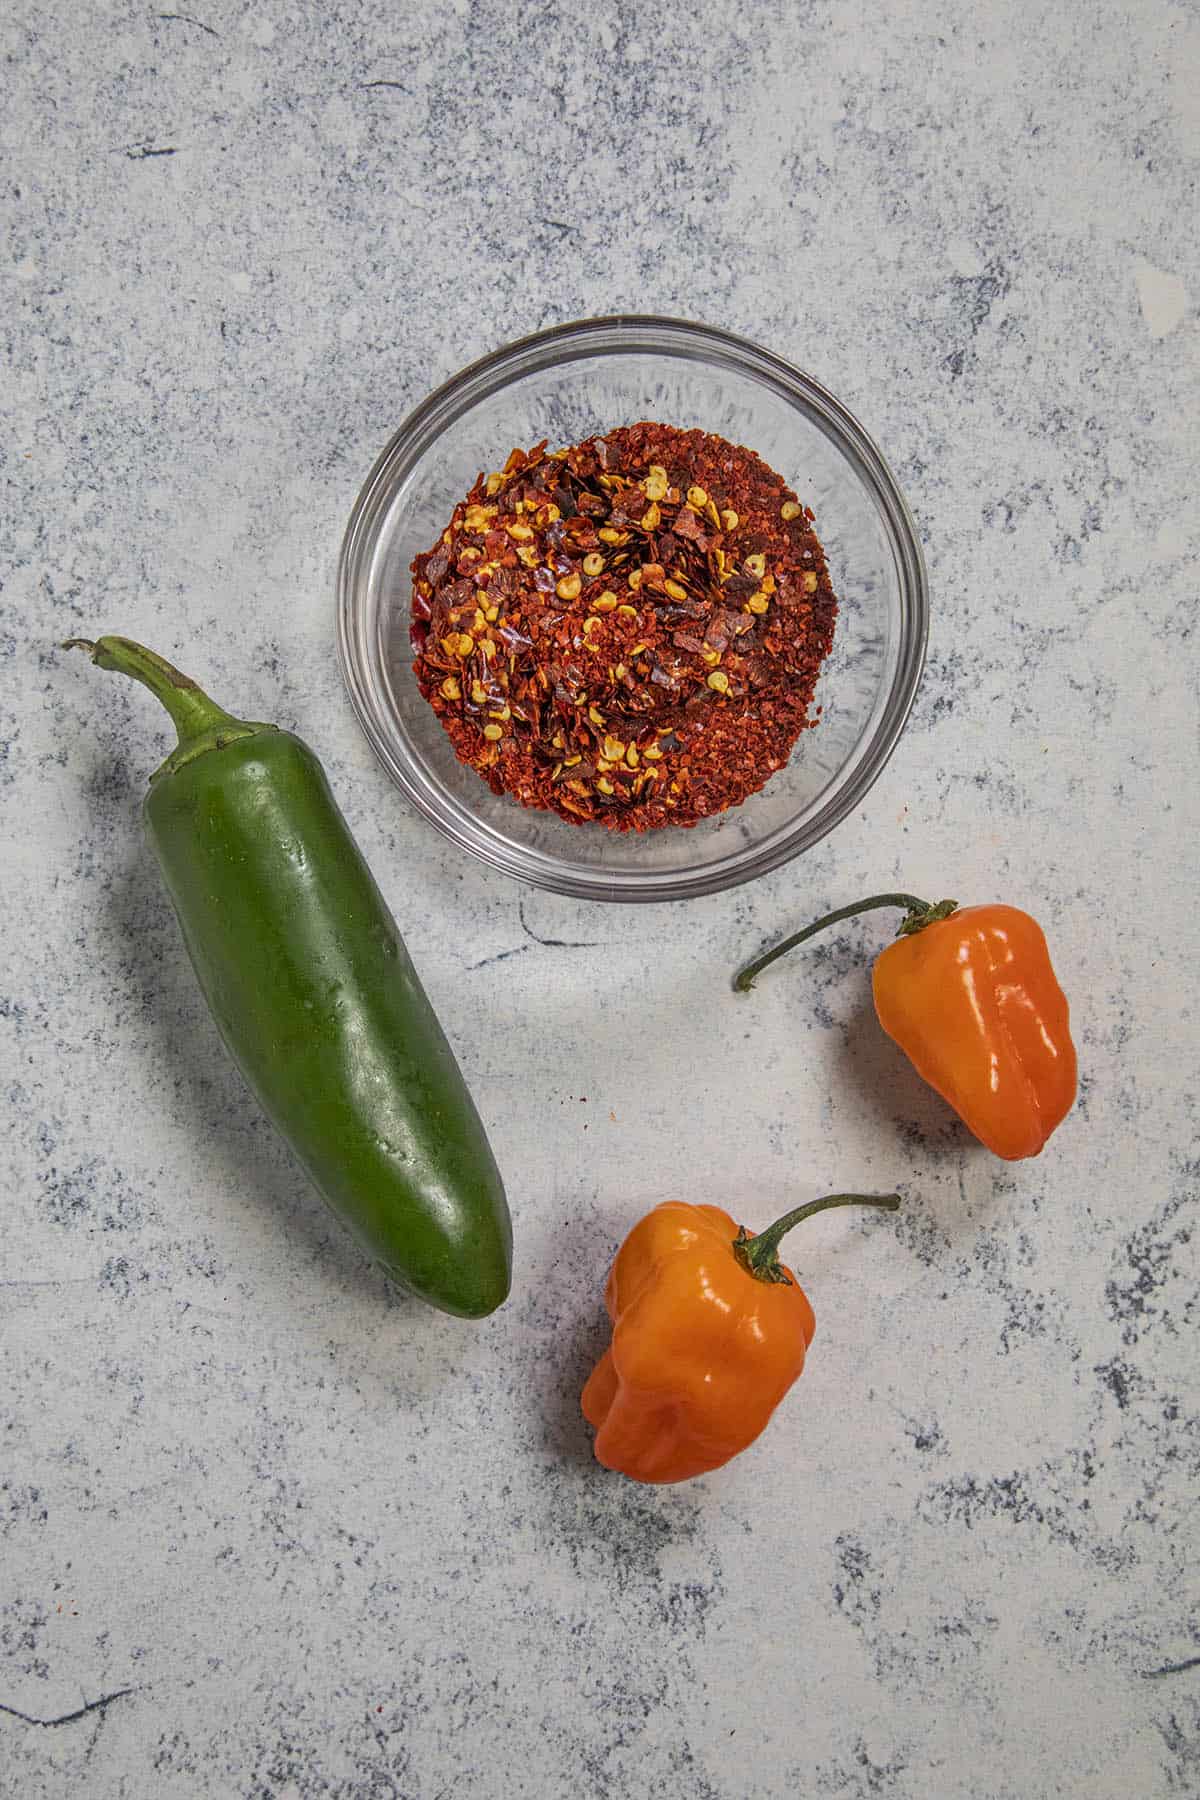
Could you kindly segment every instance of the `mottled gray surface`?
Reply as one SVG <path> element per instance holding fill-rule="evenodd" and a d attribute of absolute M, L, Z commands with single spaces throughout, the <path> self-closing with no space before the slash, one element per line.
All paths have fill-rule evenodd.
<path fill-rule="evenodd" d="M 1200 1792 L 1196 1363 L 1196 200 L 1200 24 L 1192 4 L 942 7 L 929 0 L 719 4 L 316 6 L 196 0 L 196 12 L 14 0 L 3 28 L 4 333 L 0 753 L 4 830 L 0 1003 L 5 1229 L 0 1261 L 0 1791 L 31 1798 L 698 1796 L 705 1800 L 1184 1795 Z M 891 457 L 922 527 L 936 603 L 928 672 L 910 731 L 862 812 L 802 864 L 725 898 L 628 914 L 530 894 L 465 862 L 408 812 L 367 755 L 334 666 L 331 592 L 339 534 L 364 472 L 407 408 L 464 362 L 522 331 L 610 308 L 668 311 L 740 330 L 808 367 L 856 410 Z M 319 745 L 459 1051 L 511 1185 L 520 1254 L 511 1304 L 476 1328 L 394 1298 L 321 1211 L 228 1068 L 196 994 L 136 821 L 141 782 L 167 740 L 148 700 L 53 649 L 64 634 L 109 627 L 173 651 L 239 708 L 271 711 Z M 593 1465 L 576 1393 L 602 1338 L 597 1300 L 611 1249 L 643 1206 L 671 1194 L 724 1201 L 759 1224 L 792 1201 L 847 1182 L 907 1190 L 899 1221 L 830 1215 L 794 1245 L 819 1317 L 810 1369 L 758 1447 L 717 1475 L 677 1490 L 638 1490 Z M 1006 1167 L 975 1146 L 873 1026 L 863 957 L 887 927 L 854 927 L 736 1001 L 726 976 L 741 954 L 817 908 L 899 880 L 920 892 L 1010 898 L 1043 918 L 1075 1011 L 1084 1097 L 1041 1161 Z"/>

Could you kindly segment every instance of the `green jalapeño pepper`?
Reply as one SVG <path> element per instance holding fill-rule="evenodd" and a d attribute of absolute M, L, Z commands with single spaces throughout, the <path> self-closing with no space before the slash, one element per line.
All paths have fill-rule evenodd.
<path fill-rule="evenodd" d="M 106 636 L 93 643 L 72 639 L 100 666 L 138 679 L 164 704 L 179 733 L 179 744 L 151 779 L 143 814 L 194 968 L 227 1047 L 251 1089 L 333 1210 L 395 1281 L 437 1308 L 474 1319 L 494 1311 L 510 1291 L 511 1231 L 504 1191 L 491 1150 L 448 1043 L 415 974 L 397 928 L 335 801 L 319 761 L 300 739 L 271 725 L 236 720 L 158 655 L 122 637 Z"/>

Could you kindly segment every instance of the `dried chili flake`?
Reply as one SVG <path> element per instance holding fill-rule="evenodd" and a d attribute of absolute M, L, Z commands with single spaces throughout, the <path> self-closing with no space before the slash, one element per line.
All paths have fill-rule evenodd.
<path fill-rule="evenodd" d="M 785 764 L 800 732 L 817 721 L 810 711 L 816 680 L 832 642 L 837 606 L 811 512 L 756 454 L 714 435 L 644 421 L 557 451 L 513 449 L 502 471 L 479 477 L 435 545 L 412 562 L 414 666 L 419 689 L 441 719 L 459 759 L 477 770 L 496 792 L 578 823 L 598 822 L 618 831 L 693 824 L 747 798 Z"/>

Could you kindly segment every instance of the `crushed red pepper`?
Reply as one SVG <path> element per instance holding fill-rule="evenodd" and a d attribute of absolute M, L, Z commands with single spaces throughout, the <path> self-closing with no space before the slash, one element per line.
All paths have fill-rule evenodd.
<path fill-rule="evenodd" d="M 513 449 L 502 471 L 480 476 L 431 551 L 414 558 L 412 627 L 417 685 L 440 717 L 459 759 L 481 773 L 494 790 L 577 823 L 596 821 L 618 830 L 693 824 L 747 798 L 785 764 L 800 732 L 817 721 L 809 711 L 821 665 L 831 646 L 837 606 L 811 512 L 755 453 L 713 435 L 644 421 L 557 451 Z"/>

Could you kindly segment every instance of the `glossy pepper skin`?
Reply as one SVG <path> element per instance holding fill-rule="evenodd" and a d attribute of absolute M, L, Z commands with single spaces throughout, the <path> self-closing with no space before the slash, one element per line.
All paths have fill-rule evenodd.
<path fill-rule="evenodd" d="M 796 933 L 740 970 L 734 987 L 745 992 L 768 965 L 827 926 L 880 906 L 906 909 L 896 941 L 879 953 L 873 972 L 873 996 L 881 1025 L 906 1053 L 922 1077 L 944 1097 L 983 1144 L 1001 1158 L 1015 1160 L 1037 1155 L 1075 1102 L 1078 1060 L 1070 1033 L 1068 1004 L 1054 973 L 1045 937 L 1035 919 L 1019 909 L 999 903 L 960 908 L 952 900 L 930 903 L 903 893 L 881 895 L 841 908 Z"/>
<path fill-rule="evenodd" d="M 1036 1156 L 1070 1109 L 1077 1091 L 1077 1059 L 1070 1033 L 1068 1003 L 1055 977 L 1043 931 L 1030 915 L 1009 905 L 992 904 L 964 908 L 898 939 L 878 956 L 872 973 L 874 1002 L 882 1028 L 900 1045 L 923 1078 L 947 1100 L 979 1140 L 998 1156 L 1010 1160 Z"/>
<path fill-rule="evenodd" d="M 97 663 L 144 681 L 168 707 L 180 731 L 180 745 L 152 779 L 143 814 L 194 968 L 226 1046 L 253 1092 L 328 1204 L 393 1279 L 437 1308 L 474 1319 L 495 1310 L 510 1290 L 511 1230 L 503 1186 L 478 1115 L 385 903 L 334 799 L 319 761 L 301 740 L 274 727 L 233 719 L 152 652 L 121 638 L 103 638 L 88 647 Z"/>
<path fill-rule="evenodd" d="M 613 1328 L 612 1341 L 588 1379 L 582 1395 L 582 1412 L 596 1431 L 594 1454 L 603 1465 L 642 1483 L 663 1484 L 684 1481 L 722 1466 L 760 1436 L 776 1407 L 802 1371 L 815 1328 L 814 1312 L 794 1276 L 774 1255 L 779 1235 L 802 1217 L 830 1205 L 866 1203 L 894 1207 L 899 1199 L 840 1196 L 802 1208 L 754 1240 L 726 1212 L 715 1206 L 666 1201 L 634 1226 L 619 1250 L 607 1282 L 605 1301 Z M 758 1247 L 761 1269 L 757 1274 L 744 1258 Z"/>

